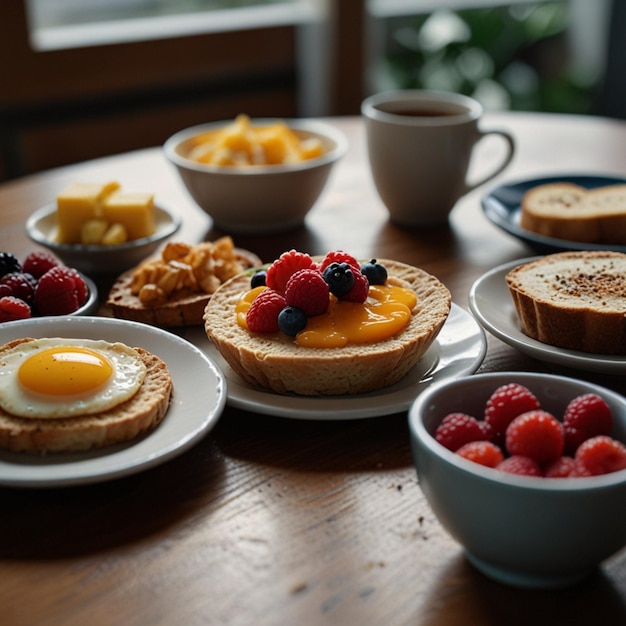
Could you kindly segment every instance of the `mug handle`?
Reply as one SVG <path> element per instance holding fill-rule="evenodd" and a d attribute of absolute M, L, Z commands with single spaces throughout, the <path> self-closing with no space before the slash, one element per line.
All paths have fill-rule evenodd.
<path fill-rule="evenodd" d="M 484 131 L 479 131 L 480 135 L 478 141 L 481 141 L 489 135 L 497 135 L 502 137 L 505 141 L 507 145 L 507 153 L 503 162 L 495 170 L 478 181 L 471 184 L 466 183 L 464 188 L 463 195 L 482 185 L 492 179 L 504 170 L 512 160 L 515 152 L 515 142 L 513 137 L 508 131 L 497 129 Z"/>

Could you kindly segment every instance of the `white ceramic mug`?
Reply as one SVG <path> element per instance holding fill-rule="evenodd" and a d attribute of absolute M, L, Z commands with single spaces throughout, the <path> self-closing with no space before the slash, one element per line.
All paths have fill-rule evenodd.
<path fill-rule="evenodd" d="M 481 130 L 478 125 L 483 112 L 482 106 L 472 98 L 454 93 L 414 90 L 403 90 L 376 94 L 364 100 L 361 109 L 365 123 L 370 166 L 375 186 L 390 215 L 390 219 L 397 224 L 411 227 L 440 225 L 446 223 L 452 209 L 459 198 L 497 175 L 510 163 L 515 151 L 513 135 L 504 130 Z M 500 165 L 493 171 L 479 180 L 469 183 L 467 175 L 474 146 L 487 135 L 500 135 L 506 142 L 506 154 Z"/>

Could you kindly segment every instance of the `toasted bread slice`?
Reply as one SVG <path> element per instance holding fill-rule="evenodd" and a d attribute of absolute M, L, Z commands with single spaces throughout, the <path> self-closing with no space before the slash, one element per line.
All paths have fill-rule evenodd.
<path fill-rule="evenodd" d="M 210 293 L 188 289 L 182 289 L 171 295 L 165 303 L 150 305 L 143 304 L 139 297 L 133 293 L 132 284 L 136 267 L 124 273 L 115 281 L 108 295 L 107 305 L 112 312 L 114 317 L 134 321 L 145 323 L 164 328 L 193 326 L 202 324 L 204 311 L 211 297 Z M 245 269 L 261 265 L 261 260 L 254 253 L 244 250 L 235 248 L 234 253 L 240 264 L 240 269 Z"/>
<path fill-rule="evenodd" d="M 612 185 L 589 190 L 571 183 L 552 183 L 532 188 L 523 195 L 521 206 L 520 225 L 527 230 L 551 237 L 572 241 L 592 243 L 626 243 L 626 185 Z"/>
<path fill-rule="evenodd" d="M 310 396 L 365 393 L 395 384 L 417 363 L 432 343 L 448 317 L 451 305 L 451 293 L 437 278 L 420 269 L 394 261 L 381 259 L 388 272 L 390 282 L 412 289 L 416 292 L 418 304 L 407 326 L 398 334 L 380 342 L 365 344 L 350 344 L 341 348 L 306 348 L 299 346 L 289 337 L 278 332 L 267 335 L 251 333 L 239 326 L 236 320 L 235 307 L 239 299 L 250 287 L 250 276 L 241 275 L 230 280 L 220 287 L 209 302 L 204 315 L 206 333 L 232 368 L 248 383 L 280 393 L 293 393 Z"/>
<path fill-rule="evenodd" d="M 99 448 L 131 440 L 157 427 L 162 421 L 167 413 L 173 388 L 171 376 L 165 363 L 158 357 L 142 348 L 135 348 L 147 369 L 146 376 L 139 390 L 132 398 L 109 410 L 93 415 L 68 418 L 24 418 L 14 416 L 0 409 L 0 448 L 14 452 L 38 453 L 82 451 Z M 0 359 L 3 352 L 33 339 L 25 338 L 9 342 L 0 348 Z"/>
<path fill-rule="evenodd" d="M 617 354 L 626 354 L 626 255 L 618 252 L 586 251 L 556 253 L 519 266 L 509 272 L 506 279 L 520 322 L 522 331 L 530 337 L 547 344 L 588 353 Z"/>

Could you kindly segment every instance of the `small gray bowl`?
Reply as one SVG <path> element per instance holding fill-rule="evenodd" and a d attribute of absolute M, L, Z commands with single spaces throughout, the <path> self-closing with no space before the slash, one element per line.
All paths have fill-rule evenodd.
<path fill-rule="evenodd" d="M 99 307 L 99 303 L 98 290 L 96 285 L 90 278 L 79 272 L 88 289 L 87 301 L 75 311 L 69 314 L 71 316 L 87 316 L 96 315 Z M 38 319 L 45 316 L 34 316 L 34 319 Z M 7 322 L 3 322 L 3 324 L 8 323 L 12 323 L 12 321 Z M 47 316 L 50 317 L 60 317 L 58 316 Z"/>
<path fill-rule="evenodd" d="M 31 240 L 49 249 L 68 266 L 74 268 L 88 275 L 119 274 L 135 266 L 155 252 L 164 241 L 178 231 L 181 225 L 180 217 L 160 206 L 155 206 L 156 232 L 151 236 L 126 242 L 122 244 L 109 246 L 99 245 L 61 244 L 55 241 L 57 227 L 56 204 L 50 204 L 33 213 L 26 221 L 26 230 Z"/>
<path fill-rule="evenodd" d="M 211 130 L 216 130 L 233 122 L 222 121 L 195 126 L 178 132 L 166 141 L 163 148 L 166 157 L 176 168 L 191 197 L 213 220 L 216 227 L 233 234 L 264 234 L 281 232 L 296 228 L 304 223 L 305 217 L 316 202 L 323 190 L 334 165 L 346 152 L 348 143 L 344 135 L 330 124 L 314 120 L 252 119 L 254 125 L 267 125 L 282 121 L 302 138 L 315 137 L 320 139 L 326 151 L 321 156 L 292 164 L 238 166 L 220 166 L 195 162 L 186 156 L 195 137 Z"/>
<path fill-rule="evenodd" d="M 486 401 L 499 386 L 514 382 L 527 386 L 538 398 L 543 408 L 560 418 L 570 400 L 584 393 L 597 393 L 609 404 L 613 414 L 613 437 L 626 442 L 626 399 L 617 393 L 587 382 L 554 375 L 511 372 L 471 376 L 432 386 L 417 398 L 409 412 L 411 446 L 420 486 L 442 526 L 464 547 L 468 560 L 488 577 L 515 586 L 541 588 L 557 588 L 574 584 L 589 575 L 600 563 L 626 546 L 626 470 L 589 478 L 551 479 L 515 476 L 482 466 L 462 458 L 438 443 L 433 436 L 437 426 L 447 413 L 459 411 L 482 418 Z"/>

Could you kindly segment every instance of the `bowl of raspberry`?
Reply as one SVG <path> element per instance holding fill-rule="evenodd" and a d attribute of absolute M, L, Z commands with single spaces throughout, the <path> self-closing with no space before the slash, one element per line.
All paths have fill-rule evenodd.
<path fill-rule="evenodd" d="M 488 577 L 511 586 L 544 589 L 566 587 L 580 582 L 626 545 L 626 399 L 615 392 L 589 382 L 557 375 L 511 372 L 465 377 L 430 387 L 417 398 L 408 413 L 412 453 L 422 491 L 442 526 L 463 546 L 467 560 Z"/>
<path fill-rule="evenodd" d="M 50 253 L 41 251 L 32 252 L 21 262 L 12 252 L 0 251 L 0 323 L 43 316 L 86 315 L 96 314 L 98 307 L 98 295 L 97 288 L 93 281 L 73 268 L 65 266 L 62 262 Z"/>

